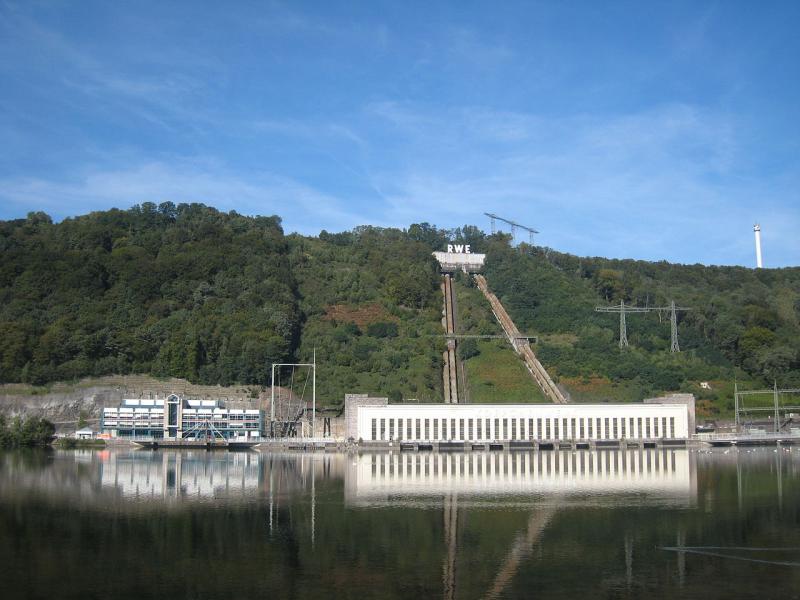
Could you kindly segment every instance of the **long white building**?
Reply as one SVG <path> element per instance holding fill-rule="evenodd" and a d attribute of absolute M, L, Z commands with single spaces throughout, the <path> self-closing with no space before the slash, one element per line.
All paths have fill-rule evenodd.
<path fill-rule="evenodd" d="M 616 440 L 631 439 L 640 440 L 687 439 L 694 429 L 694 398 L 690 395 L 680 395 L 638 403 L 614 404 L 389 404 L 387 399 L 350 395 L 346 399 L 346 419 L 347 437 L 361 442 L 419 442 L 423 443 L 464 442 L 479 443 L 527 441 L 544 442 Z"/>

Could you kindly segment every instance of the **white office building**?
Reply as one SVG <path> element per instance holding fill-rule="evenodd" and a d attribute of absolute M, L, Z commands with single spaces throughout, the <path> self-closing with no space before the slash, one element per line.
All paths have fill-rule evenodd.
<path fill-rule="evenodd" d="M 247 409 L 228 409 L 222 400 L 205 400 L 183 399 L 172 393 L 166 398 L 158 399 L 124 399 L 118 408 L 104 408 L 101 423 L 102 430 L 114 437 L 149 438 L 160 439 L 199 438 L 221 436 L 227 439 L 236 440 L 259 438 L 263 429 L 263 414 L 261 410 Z"/>

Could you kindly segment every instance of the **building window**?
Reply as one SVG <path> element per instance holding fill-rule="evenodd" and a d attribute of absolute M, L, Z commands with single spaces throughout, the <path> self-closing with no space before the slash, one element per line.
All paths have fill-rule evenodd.
<path fill-rule="evenodd" d="M 377 419 L 372 418 L 371 423 L 371 434 L 372 432 L 371 439 L 374 441 L 378 439 L 377 436 Z"/>
<path fill-rule="evenodd" d="M 464 437 L 465 431 L 465 424 L 464 419 L 459 419 L 459 440 L 463 440 L 466 438 Z"/>
<path fill-rule="evenodd" d="M 483 423 L 482 419 L 477 419 L 477 440 L 482 440 L 482 434 L 483 426 L 482 428 Z"/>
<path fill-rule="evenodd" d="M 468 418 L 468 439 L 473 441 L 474 437 L 474 419 L 470 418 L 469 420 Z"/>
<path fill-rule="evenodd" d="M 500 421 L 499 418 L 495 418 L 494 421 L 494 432 L 493 439 L 497 440 L 502 438 L 501 437 L 499 430 L 499 425 Z"/>
<path fill-rule="evenodd" d="M 415 439 L 420 440 L 421 438 L 421 419 L 415 419 L 415 426 L 416 434 Z"/>
<path fill-rule="evenodd" d="M 602 419 L 600 418 L 596 418 L 596 431 L 597 439 L 603 439 L 602 426 Z"/>
<path fill-rule="evenodd" d="M 528 439 L 530 440 L 534 439 L 534 419 L 529 417 L 528 422 Z"/>
<path fill-rule="evenodd" d="M 621 418 L 621 437 L 624 439 L 626 436 L 626 422 L 625 418 Z"/>
<path fill-rule="evenodd" d="M 439 427 L 439 419 L 433 419 L 433 437 L 434 441 L 439 439 L 438 435 Z"/>
<path fill-rule="evenodd" d="M 662 417 L 661 438 L 667 437 L 667 417 Z"/>
<path fill-rule="evenodd" d="M 562 439 L 569 439 L 568 428 L 568 419 L 566 418 L 562 418 L 562 426 L 561 435 Z"/>
<path fill-rule="evenodd" d="M 509 433 L 508 424 L 508 420 L 509 419 L 506 418 L 502 419 L 501 430 L 501 435 L 500 439 L 508 439 L 508 431 Z"/>
<path fill-rule="evenodd" d="M 642 438 L 644 438 L 644 433 L 643 428 L 642 417 L 638 417 L 637 420 L 637 437 L 641 439 Z"/>
<path fill-rule="evenodd" d="M 541 440 L 542 438 L 542 420 L 541 418 L 537 418 L 537 439 Z"/>
<path fill-rule="evenodd" d="M 671 438 L 675 438 L 675 418 L 670 416 L 669 421 L 669 428 L 670 436 Z"/>
<path fill-rule="evenodd" d="M 394 424 L 394 419 L 389 419 L 389 439 L 392 440 L 394 439 L 394 428 L 395 422 Z"/>
<path fill-rule="evenodd" d="M 385 440 L 385 432 L 386 430 L 385 419 L 380 419 L 380 438 L 381 440 Z"/>
<path fill-rule="evenodd" d="M 588 437 L 589 439 L 593 439 L 593 420 L 594 419 L 591 418 L 587 419 L 588 431 Z"/>
<path fill-rule="evenodd" d="M 404 419 L 400 418 L 398 421 L 397 434 L 398 439 L 402 439 L 403 435 L 404 427 Z"/>
<path fill-rule="evenodd" d="M 645 418 L 646 438 L 650 439 L 651 435 L 651 420 L 648 416 L 648 418 Z"/>
<path fill-rule="evenodd" d="M 510 439 L 516 439 L 517 427 L 517 420 L 515 419 L 511 419 L 511 430 Z"/>
<path fill-rule="evenodd" d="M 549 440 L 552 439 L 551 436 L 551 419 L 547 418 L 546 420 L 545 418 L 546 435 L 545 439 Z"/>
<path fill-rule="evenodd" d="M 615 418 L 614 417 L 612 421 L 613 423 L 613 439 L 619 439 L 618 423 L 619 419 Z"/>

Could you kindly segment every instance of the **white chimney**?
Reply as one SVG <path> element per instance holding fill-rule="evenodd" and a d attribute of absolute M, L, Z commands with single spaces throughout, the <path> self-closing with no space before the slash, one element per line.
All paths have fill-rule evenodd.
<path fill-rule="evenodd" d="M 759 224 L 755 224 L 754 227 L 756 254 L 757 268 L 763 268 L 761 246 L 761 228 Z"/>

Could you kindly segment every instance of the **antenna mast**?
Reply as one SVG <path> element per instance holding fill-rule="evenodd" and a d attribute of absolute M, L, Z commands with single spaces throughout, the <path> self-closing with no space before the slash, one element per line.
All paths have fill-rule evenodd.
<path fill-rule="evenodd" d="M 761 229 L 760 224 L 755 224 L 753 228 L 755 237 L 756 257 L 756 268 L 763 268 L 761 246 Z"/>

